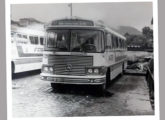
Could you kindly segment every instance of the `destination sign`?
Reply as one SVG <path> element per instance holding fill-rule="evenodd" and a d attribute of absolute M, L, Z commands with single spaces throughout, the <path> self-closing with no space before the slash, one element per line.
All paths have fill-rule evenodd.
<path fill-rule="evenodd" d="M 70 20 L 71 19 L 67 20 L 57 20 L 52 22 L 52 25 L 73 25 L 78 26 L 76 25 L 83 26 L 94 26 L 94 25 L 93 21 L 85 20 L 72 20 L 74 19 Z"/>

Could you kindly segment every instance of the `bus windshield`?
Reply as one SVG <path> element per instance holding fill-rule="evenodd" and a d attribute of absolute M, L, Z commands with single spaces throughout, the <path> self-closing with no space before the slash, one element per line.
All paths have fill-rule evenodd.
<path fill-rule="evenodd" d="M 102 52 L 104 49 L 104 42 L 102 38 L 102 32 L 97 30 L 52 30 L 47 32 L 47 44 L 46 44 L 48 48 L 52 48 L 56 51 L 73 52 Z"/>

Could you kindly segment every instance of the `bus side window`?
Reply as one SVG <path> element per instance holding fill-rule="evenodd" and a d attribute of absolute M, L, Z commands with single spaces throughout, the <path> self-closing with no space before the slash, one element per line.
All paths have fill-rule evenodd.
<path fill-rule="evenodd" d="M 124 39 L 122 39 L 122 47 L 124 50 Z"/>
<path fill-rule="evenodd" d="M 112 39 L 111 34 L 108 33 L 107 35 L 107 39 L 106 48 L 107 48 L 111 49 L 112 47 Z"/>
<path fill-rule="evenodd" d="M 30 42 L 31 44 L 35 44 L 35 41 L 34 36 L 29 36 Z"/>
<path fill-rule="evenodd" d="M 115 44 L 113 35 L 111 35 L 112 45 L 113 50 L 115 48 Z"/>
<path fill-rule="evenodd" d="M 31 44 L 38 44 L 38 37 L 37 36 L 33 37 L 35 36 L 29 36 L 29 37 Z"/>
<path fill-rule="evenodd" d="M 122 46 L 122 41 L 119 37 L 118 39 L 119 43 L 119 47 L 121 50 Z"/>
<path fill-rule="evenodd" d="M 21 34 L 17 34 L 18 37 L 21 38 L 22 38 L 22 35 Z"/>
<path fill-rule="evenodd" d="M 120 50 L 120 39 L 121 38 L 117 37 L 118 47 Z"/>
<path fill-rule="evenodd" d="M 116 48 L 120 47 L 119 46 L 118 37 L 115 37 L 115 40 Z"/>
<path fill-rule="evenodd" d="M 101 42 L 103 50 L 105 50 L 105 42 L 104 35 L 102 35 L 102 42 L 101 40 L 102 44 Z M 93 40 L 90 42 L 93 42 L 92 44 L 94 44 L 94 42 Z"/>
<path fill-rule="evenodd" d="M 123 49 L 123 39 L 120 39 L 121 43 L 121 49 Z"/>
<path fill-rule="evenodd" d="M 40 37 L 40 45 L 44 45 L 44 38 L 42 37 Z"/>
<path fill-rule="evenodd" d="M 38 38 L 37 36 L 34 37 L 35 43 L 37 45 L 39 43 Z"/>
<path fill-rule="evenodd" d="M 121 47 L 121 40 L 122 39 L 118 38 L 118 43 L 120 49 Z"/>
<path fill-rule="evenodd" d="M 23 38 L 27 39 L 27 35 L 23 35 Z"/>
<path fill-rule="evenodd" d="M 29 36 L 30 42 L 32 44 L 34 44 L 34 37 L 33 36 Z"/>

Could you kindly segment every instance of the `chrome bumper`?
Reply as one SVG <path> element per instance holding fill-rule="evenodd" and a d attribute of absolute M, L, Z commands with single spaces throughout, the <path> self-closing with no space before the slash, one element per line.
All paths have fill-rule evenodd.
<path fill-rule="evenodd" d="M 42 80 L 46 81 L 50 81 L 52 83 L 68 84 L 80 84 L 95 85 L 100 85 L 105 83 L 106 77 L 105 75 L 94 75 L 78 76 L 62 75 L 54 75 L 46 73 L 41 73 L 40 75 Z"/>

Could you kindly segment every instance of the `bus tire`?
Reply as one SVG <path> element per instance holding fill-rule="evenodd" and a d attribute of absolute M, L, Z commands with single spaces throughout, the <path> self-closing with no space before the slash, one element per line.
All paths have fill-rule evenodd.
<path fill-rule="evenodd" d="M 99 91 L 98 90 L 99 94 L 104 95 L 104 94 L 106 90 L 106 84 L 103 84 L 98 86 L 100 88 L 98 89 Z"/>
<path fill-rule="evenodd" d="M 122 66 L 122 70 L 121 75 L 125 74 L 124 73 L 124 71 L 125 67 L 123 66 L 125 66 L 123 61 Z"/>
<path fill-rule="evenodd" d="M 51 88 L 52 86 L 53 90 L 57 89 L 58 85 L 59 84 L 53 83 L 51 83 Z"/>
<path fill-rule="evenodd" d="M 111 81 L 110 72 L 110 68 L 108 68 L 106 74 L 106 87 L 107 89 L 110 85 Z"/>
<path fill-rule="evenodd" d="M 11 63 L 11 73 L 12 71 L 11 75 L 12 73 L 12 78 L 14 78 L 15 66 L 13 60 Z"/>

